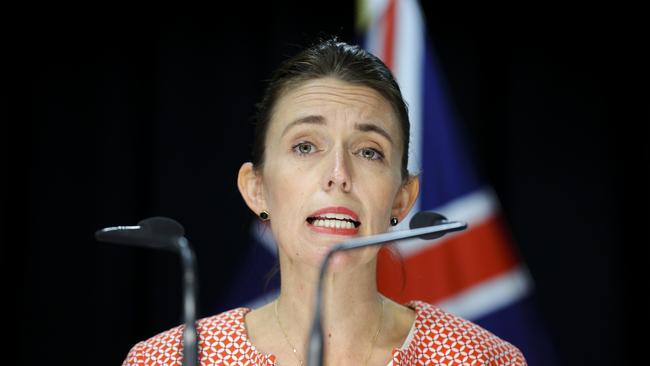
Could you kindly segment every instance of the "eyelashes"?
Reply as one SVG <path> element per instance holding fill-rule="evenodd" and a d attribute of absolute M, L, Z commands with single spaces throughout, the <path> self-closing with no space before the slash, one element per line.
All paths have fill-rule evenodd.
<path fill-rule="evenodd" d="M 309 142 L 300 142 L 292 146 L 292 151 L 299 155 L 299 156 L 303 156 L 316 152 L 316 147 L 313 143 Z"/>
<path fill-rule="evenodd" d="M 355 156 L 356 155 L 366 160 L 379 162 L 384 161 L 385 157 L 383 153 L 379 150 L 374 148 L 368 147 L 363 147 L 355 151 Z M 318 150 L 316 146 L 312 143 L 308 141 L 302 141 L 292 146 L 291 150 L 297 155 L 303 157 L 316 153 Z"/>
<path fill-rule="evenodd" d="M 384 157 L 383 153 L 376 149 L 365 147 L 367 148 L 362 148 L 358 150 L 357 155 L 358 155 L 368 160 L 376 160 L 383 161 Z"/>

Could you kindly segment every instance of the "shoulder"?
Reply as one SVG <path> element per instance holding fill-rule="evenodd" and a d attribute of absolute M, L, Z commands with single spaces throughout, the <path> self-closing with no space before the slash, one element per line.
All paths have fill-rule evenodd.
<path fill-rule="evenodd" d="M 160 365 L 180 365 L 181 353 L 182 347 L 181 342 L 184 325 L 180 325 L 160 333 L 144 341 L 137 343 L 129 352 L 122 366 L 145 365 L 153 364 Z M 234 335 L 245 332 L 244 315 L 251 310 L 247 308 L 237 308 L 213 316 L 200 319 L 196 323 L 199 336 L 199 349 L 203 352 L 214 348 L 215 344 L 223 344 L 223 340 L 230 337 L 231 340 Z"/>
<path fill-rule="evenodd" d="M 478 325 L 472 322 L 447 312 L 433 305 L 419 301 L 413 301 L 407 305 L 415 309 L 416 313 L 414 340 L 411 345 L 418 354 L 427 353 L 431 354 L 443 352 L 446 358 L 473 360 L 479 365 L 526 365 L 526 361 L 518 348 Z"/>

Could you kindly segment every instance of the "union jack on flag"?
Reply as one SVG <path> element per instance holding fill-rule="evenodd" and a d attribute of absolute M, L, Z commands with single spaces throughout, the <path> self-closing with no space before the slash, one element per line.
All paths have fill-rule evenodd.
<path fill-rule="evenodd" d="M 411 125 L 409 167 L 411 173 L 420 172 L 420 196 L 412 212 L 429 210 L 440 213 L 452 220 L 466 221 L 469 229 L 429 242 L 417 239 L 398 246 L 404 262 L 400 265 L 386 250 L 380 253 L 378 269 L 378 284 L 381 292 L 402 303 L 416 298 L 432 303 L 450 312 L 475 322 L 521 349 L 530 365 L 556 365 L 555 356 L 531 301 L 533 286 L 529 273 L 514 251 L 513 242 L 501 215 L 498 199 L 492 189 L 481 180 L 472 164 L 445 93 L 444 84 L 428 39 L 423 15 L 417 0 L 374 0 L 359 2 L 357 27 L 362 37 L 364 48 L 382 59 L 392 70 L 408 105 Z"/>

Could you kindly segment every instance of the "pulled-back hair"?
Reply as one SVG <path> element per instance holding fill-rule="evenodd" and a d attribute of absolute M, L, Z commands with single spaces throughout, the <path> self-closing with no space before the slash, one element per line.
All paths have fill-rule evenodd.
<path fill-rule="evenodd" d="M 302 51 L 296 55 L 286 60 L 272 75 L 261 101 L 256 105 L 255 128 L 252 152 L 252 162 L 255 168 L 259 170 L 264 164 L 265 139 L 274 108 L 280 97 L 291 88 L 307 81 L 327 77 L 332 77 L 347 82 L 368 87 L 374 90 L 384 97 L 391 105 L 397 116 L 402 134 L 403 147 L 401 172 L 403 181 L 408 178 L 408 156 L 410 123 L 408 117 L 408 110 L 398 85 L 389 69 L 379 58 L 357 46 L 348 44 L 332 38 L 320 42 Z"/>

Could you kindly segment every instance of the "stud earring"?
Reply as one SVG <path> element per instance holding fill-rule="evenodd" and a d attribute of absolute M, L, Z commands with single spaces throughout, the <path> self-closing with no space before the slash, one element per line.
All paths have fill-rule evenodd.
<path fill-rule="evenodd" d="M 395 218 L 394 216 L 390 218 L 390 223 L 392 226 L 396 226 L 398 224 L 398 220 L 396 216 Z"/>
<path fill-rule="evenodd" d="M 269 219 L 269 213 L 266 211 L 262 211 L 261 213 L 260 211 L 259 217 L 264 221 L 270 220 Z"/>

